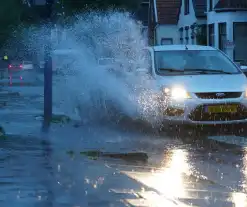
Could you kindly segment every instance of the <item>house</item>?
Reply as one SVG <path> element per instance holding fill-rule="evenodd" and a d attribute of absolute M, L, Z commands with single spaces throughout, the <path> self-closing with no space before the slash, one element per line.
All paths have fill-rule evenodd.
<path fill-rule="evenodd" d="M 179 14 L 180 7 L 181 3 L 180 0 L 150 0 L 149 13 L 149 20 L 148 24 L 149 32 L 148 30 L 149 36 L 149 40 L 151 45 L 172 44 L 178 44 L 179 42 L 179 36 L 177 26 Z"/>
<path fill-rule="evenodd" d="M 207 0 L 181 0 L 181 4 L 179 18 L 178 22 L 179 38 L 179 43 L 182 44 L 194 44 L 207 45 L 207 35 L 206 31 L 207 27 L 207 16 L 206 12 L 207 6 Z"/>
<path fill-rule="evenodd" d="M 226 53 L 236 62 L 243 62 L 247 65 L 247 4 L 247 0 L 207 0 L 207 13 L 208 35 L 208 45 L 213 46 L 222 50 Z"/>

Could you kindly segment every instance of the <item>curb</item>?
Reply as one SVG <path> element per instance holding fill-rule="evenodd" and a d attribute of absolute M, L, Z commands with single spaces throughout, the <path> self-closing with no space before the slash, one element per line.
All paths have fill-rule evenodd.
<path fill-rule="evenodd" d="M 10 84 L 9 82 L 7 83 L 2 83 L 4 82 L 1 83 L 0 81 L 0 86 L 41 86 L 36 83 L 25 82 L 23 83 L 18 83 L 18 82 Z"/>

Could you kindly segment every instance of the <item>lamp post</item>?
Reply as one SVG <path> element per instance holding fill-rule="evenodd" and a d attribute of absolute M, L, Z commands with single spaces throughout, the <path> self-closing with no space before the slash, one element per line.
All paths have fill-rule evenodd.
<path fill-rule="evenodd" d="M 51 39 L 52 19 L 52 9 L 54 1 L 55 0 L 46 0 L 46 18 L 47 34 L 48 38 L 47 39 L 47 43 L 45 46 L 45 53 L 44 80 L 44 114 L 43 125 L 42 129 L 44 132 L 48 132 L 49 130 L 52 117 L 52 69 L 51 46 Z"/>

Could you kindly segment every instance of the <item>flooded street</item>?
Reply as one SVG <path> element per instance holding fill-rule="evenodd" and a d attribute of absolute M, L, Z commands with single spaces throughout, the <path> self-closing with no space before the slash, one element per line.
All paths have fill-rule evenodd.
<path fill-rule="evenodd" d="M 83 125 L 78 127 L 71 123 L 63 124 L 53 124 L 49 135 L 40 134 L 41 121 L 36 118 L 42 111 L 29 109 L 22 111 L 22 116 L 14 111 L 12 115 L 6 112 L 2 113 L 4 127 L 8 135 L 6 139 L 1 139 L 1 160 L 0 164 L 1 194 L 1 206 L 84 206 L 146 206 L 193 206 L 245 206 L 246 178 L 246 155 L 244 149 L 238 146 L 210 141 L 202 138 L 196 140 L 191 137 L 176 139 L 168 136 L 164 133 L 159 133 L 146 129 L 144 133 L 139 126 L 129 128 L 124 125 Z M 148 156 L 148 162 L 136 159 L 115 159 L 93 153 L 99 151 L 107 153 L 118 153 L 145 152 Z M 14 89 L 22 93 L 26 90 L 18 87 Z M 7 106 L 11 107 L 11 100 Z"/>

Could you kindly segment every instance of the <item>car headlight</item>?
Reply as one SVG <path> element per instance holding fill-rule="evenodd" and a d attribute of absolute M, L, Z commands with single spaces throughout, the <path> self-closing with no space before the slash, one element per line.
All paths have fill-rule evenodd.
<path fill-rule="evenodd" d="M 192 97 L 190 95 L 184 88 L 180 87 L 175 87 L 173 88 L 164 88 L 163 91 L 165 94 L 166 95 L 174 99 L 179 100 L 184 99 L 188 99 Z"/>

